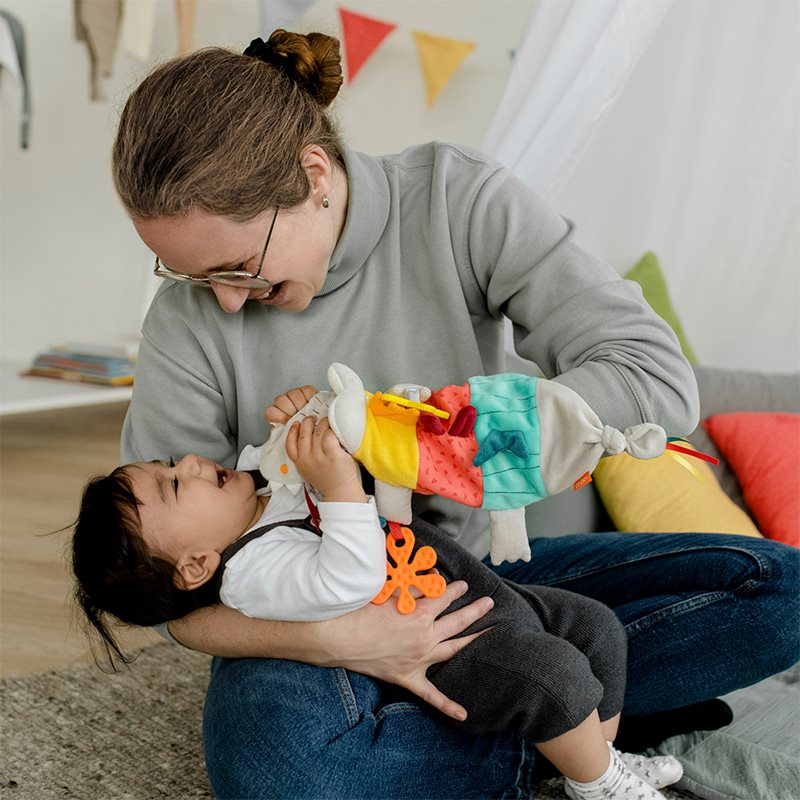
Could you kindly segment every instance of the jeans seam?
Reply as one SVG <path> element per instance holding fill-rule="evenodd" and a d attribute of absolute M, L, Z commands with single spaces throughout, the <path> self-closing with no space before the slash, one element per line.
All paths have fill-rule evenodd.
<path fill-rule="evenodd" d="M 422 708 L 417 704 L 412 702 L 402 701 L 401 702 L 391 703 L 381 707 L 375 715 L 376 722 L 395 714 L 415 712 L 422 713 Z"/>
<path fill-rule="evenodd" d="M 701 546 L 696 546 L 688 548 L 682 548 L 639 556 L 633 559 L 615 564 L 615 567 L 632 565 L 664 557 L 668 557 L 676 555 L 684 555 L 694 552 L 707 552 L 711 550 L 716 550 L 741 554 L 755 561 L 760 571 L 759 580 L 769 579 L 770 573 L 769 561 L 763 559 L 756 553 L 734 546 L 714 546 L 710 548 Z M 541 584 L 553 586 L 607 571 L 607 565 L 586 571 L 576 571 L 559 575 L 557 581 L 553 583 Z M 754 583 L 753 579 L 748 579 L 741 588 L 749 584 Z"/>
<path fill-rule="evenodd" d="M 719 601 L 725 598 L 728 593 L 718 591 L 696 596 L 657 610 L 640 619 L 625 625 L 625 630 L 629 637 L 647 628 L 651 627 L 653 623 L 665 618 L 687 613 Z"/>
<path fill-rule="evenodd" d="M 533 778 L 536 753 L 533 743 L 518 736 L 521 745 L 520 750 L 520 759 L 516 779 L 513 788 L 516 797 L 523 798 L 532 797 L 533 788 L 534 782 Z M 508 791 L 502 796 L 505 798 L 509 797 Z"/>
<path fill-rule="evenodd" d="M 345 669 L 341 668 L 333 668 L 333 674 L 346 715 L 351 726 L 357 724 L 359 718 L 357 702 L 350 682 Z"/>

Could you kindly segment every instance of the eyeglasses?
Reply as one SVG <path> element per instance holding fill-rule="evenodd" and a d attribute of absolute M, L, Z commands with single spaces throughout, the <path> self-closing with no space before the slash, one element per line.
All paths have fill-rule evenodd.
<path fill-rule="evenodd" d="M 276 207 L 266 239 L 257 270 L 255 274 L 243 270 L 217 271 L 205 276 L 196 276 L 174 271 L 162 264 L 157 255 L 155 261 L 154 274 L 161 278 L 166 278 L 209 288 L 214 283 L 248 289 L 259 288 L 270 290 L 273 284 L 267 279 L 260 276 L 265 257 L 277 216 L 280 207 Z"/>

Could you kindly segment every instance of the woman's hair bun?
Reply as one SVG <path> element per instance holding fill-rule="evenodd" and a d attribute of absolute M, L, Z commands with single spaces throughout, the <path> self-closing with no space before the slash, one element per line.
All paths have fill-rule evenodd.
<path fill-rule="evenodd" d="M 277 69 L 295 82 L 321 105 L 326 108 L 335 98 L 343 82 L 339 42 L 336 38 L 321 33 L 313 32 L 305 35 L 278 29 L 272 33 L 267 42 L 259 38 L 253 40 L 244 52 L 244 55 L 253 56 Z"/>

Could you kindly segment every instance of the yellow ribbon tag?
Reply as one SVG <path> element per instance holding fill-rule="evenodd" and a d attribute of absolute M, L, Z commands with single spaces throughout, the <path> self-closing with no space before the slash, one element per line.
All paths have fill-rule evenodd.
<path fill-rule="evenodd" d="M 704 477 L 697 469 L 697 468 L 681 455 L 671 450 L 667 450 L 666 453 L 668 455 L 676 461 L 683 467 L 689 471 L 693 476 L 702 482 L 704 482 Z"/>
<path fill-rule="evenodd" d="M 443 419 L 449 419 L 450 415 L 449 412 L 439 409 L 434 406 L 383 392 L 381 396 L 384 402 L 391 402 L 403 406 L 432 414 Z"/>

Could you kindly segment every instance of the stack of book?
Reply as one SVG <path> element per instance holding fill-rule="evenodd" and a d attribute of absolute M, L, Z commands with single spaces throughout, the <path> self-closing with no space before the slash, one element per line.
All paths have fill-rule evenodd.
<path fill-rule="evenodd" d="M 36 356 L 30 368 L 24 371 L 23 375 L 54 378 L 62 380 L 85 382 L 104 385 L 131 385 L 134 380 L 134 372 L 139 340 L 120 340 L 104 343 L 82 342 L 70 342 L 52 347 Z"/>

